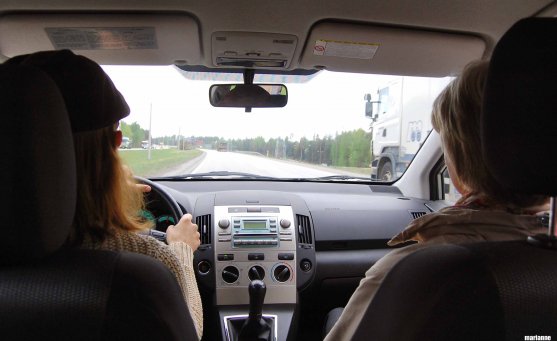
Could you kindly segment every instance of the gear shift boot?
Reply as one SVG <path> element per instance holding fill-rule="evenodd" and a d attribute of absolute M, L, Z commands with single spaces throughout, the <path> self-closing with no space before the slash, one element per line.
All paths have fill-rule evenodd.
<path fill-rule="evenodd" d="M 236 315 L 232 316 L 226 316 L 224 319 L 226 332 L 227 336 L 226 337 L 228 341 L 275 341 L 277 338 L 277 315 L 263 315 L 260 321 L 260 324 L 265 324 L 258 329 L 259 333 L 257 332 L 252 335 L 245 334 L 239 335 L 249 317 L 248 315 Z"/>
<path fill-rule="evenodd" d="M 227 320 L 226 319 L 232 317 L 225 317 L 225 325 L 227 328 L 228 339 L 231 341 L 272 341 L 276 340 L 276 316 L 272 317 L 262 314 L 264 300 L 266 292 L 266 286 L 264 282 L 260 280 L 254 280 L 250 282 L 248 289 L 250 298 L 249 305 L 249 315 Z"/>

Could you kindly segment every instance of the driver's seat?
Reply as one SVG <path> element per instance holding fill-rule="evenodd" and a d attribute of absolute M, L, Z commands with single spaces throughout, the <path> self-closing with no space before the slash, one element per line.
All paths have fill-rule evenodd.
<path fill-rule="evenodd" d="M 196 331 L 176 279 L 163 264 L 151 257 L 132 253 L 73 249 L 64 247 L 74 215 L 76 200 L 76 180 L 73 141 L 68 117 L 62 97 L 55 84 L 46 74 L 32 67 L 9 65 L 0 65 L 0 106 L 2 114 L 3 145 L 0 149 L 0 178 L 3 182 L 0 203 L 0 225 L 2 233 L 0 240 L 0 339 L 5 340 L 31 340 L 44 339 L 67 340 L 126 340 L 137 339 L 160 340 L 197 340 Z"/>

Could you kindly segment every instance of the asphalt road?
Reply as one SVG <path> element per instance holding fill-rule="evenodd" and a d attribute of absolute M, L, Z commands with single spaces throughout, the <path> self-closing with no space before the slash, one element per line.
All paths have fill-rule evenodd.
<path fill-rule="evenodd" d="M 167 172 L 164 176 L 177 175 L 181 175 L 195 173 L 203 173 L 215 171 L 225 171 L 249 173 L 264 176 L 283 178 L 290 178 L 305 177 L 310 178 L 317 177 L 321 177 L 340 174 L 362 177 L 364 175 L 329 169 L 326 167 L 311 165 L 290 161 L 279 160 L 268 158 L 263 156 L 232 152 L 220 152 L 213 150 L 203 150 L 204 154 L 200 157 Z"/>

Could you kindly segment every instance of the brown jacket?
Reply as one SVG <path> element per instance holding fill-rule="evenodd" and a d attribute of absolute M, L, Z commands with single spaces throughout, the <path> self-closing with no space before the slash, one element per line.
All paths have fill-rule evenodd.
<path fill-rule="evenodd" d="M 522 239 L 529 235 L 545 233 L 547 229 L 542 226 L 537 215 L 521 215 L 498 211 L 480 210 L 451 206 L 434 213 L 428 214 L 415 220 L 404 230 L 391 239 L 388 244 L 391 246 L 412 240 L 418 243 L 398 249 L 392 251 L 382 258 L 367 271 L 359 286 L 351 297 L 340 318 L 325 339 L 327 341 L 350 340 L 360 322 L 367 307 L 371 302 L 376 292 L 388 271 L 402 258 L 417 250 L 430 245 L 445 243 L 466 243 L 484 241 L 502 241 Z"/>

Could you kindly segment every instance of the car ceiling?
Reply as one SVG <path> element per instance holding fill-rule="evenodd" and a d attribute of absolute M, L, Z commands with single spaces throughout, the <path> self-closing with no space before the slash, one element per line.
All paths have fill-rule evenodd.
<path fill-rule="evenodd" d="M 553 0 L 487 0 L 453 1 L 439 0 L 421 1 L 399 0 L 309 0 L 293 2 L 257 0 L 214 1 L 184 0 L 130 1 L 118 0 L 56 1 L 24 0 L 0 1 L 0 54 L 5 58 L 18 54 L 54 48 L 44 33 L 45 26 L 36 25 L 47 12 L 56 22 L 62 15 L 86 18 L 68 22 L 66 27 L 91 27 L 98 17 L 98 25 L 105 27 L 114 21 L 101 19 L 106 15 L 116 15 L 126 24 L 125 18 L 130 14 L 142 14 L 129 25 L 142 26 L 142 18 L 146 18 L 143 26 L 154 26 L 159 34 L 171 35 L 171 31 L 184 33 L 159 44 L 156 51 L 76 51 L 105 64 L 170 64 L 178 62 L 215 68 L 215 33 L 222 32 L 234 34 L 238 32 L 271 33 L 293 36 L 297 40 L 284 70 L 323 68 L 336 71 L 414 75 L 443 76 L 457 72 L 468 61 L 489 56 L 497 40 L 513 23 L 522 18 L 535 15 L 554 16 L 557 8 Z M 331 41 L 378 42 L 382 44 L 373 60 L 334 57 L 322 58 L 313 53 L 315 39 L 327 39 Z M 187 19 L 174 25 L 168 23 L 169 16 Z M 258 49 L 239 39 L 239 49 Z M 88 17 L 82 14 L 95 14 Z"/>

